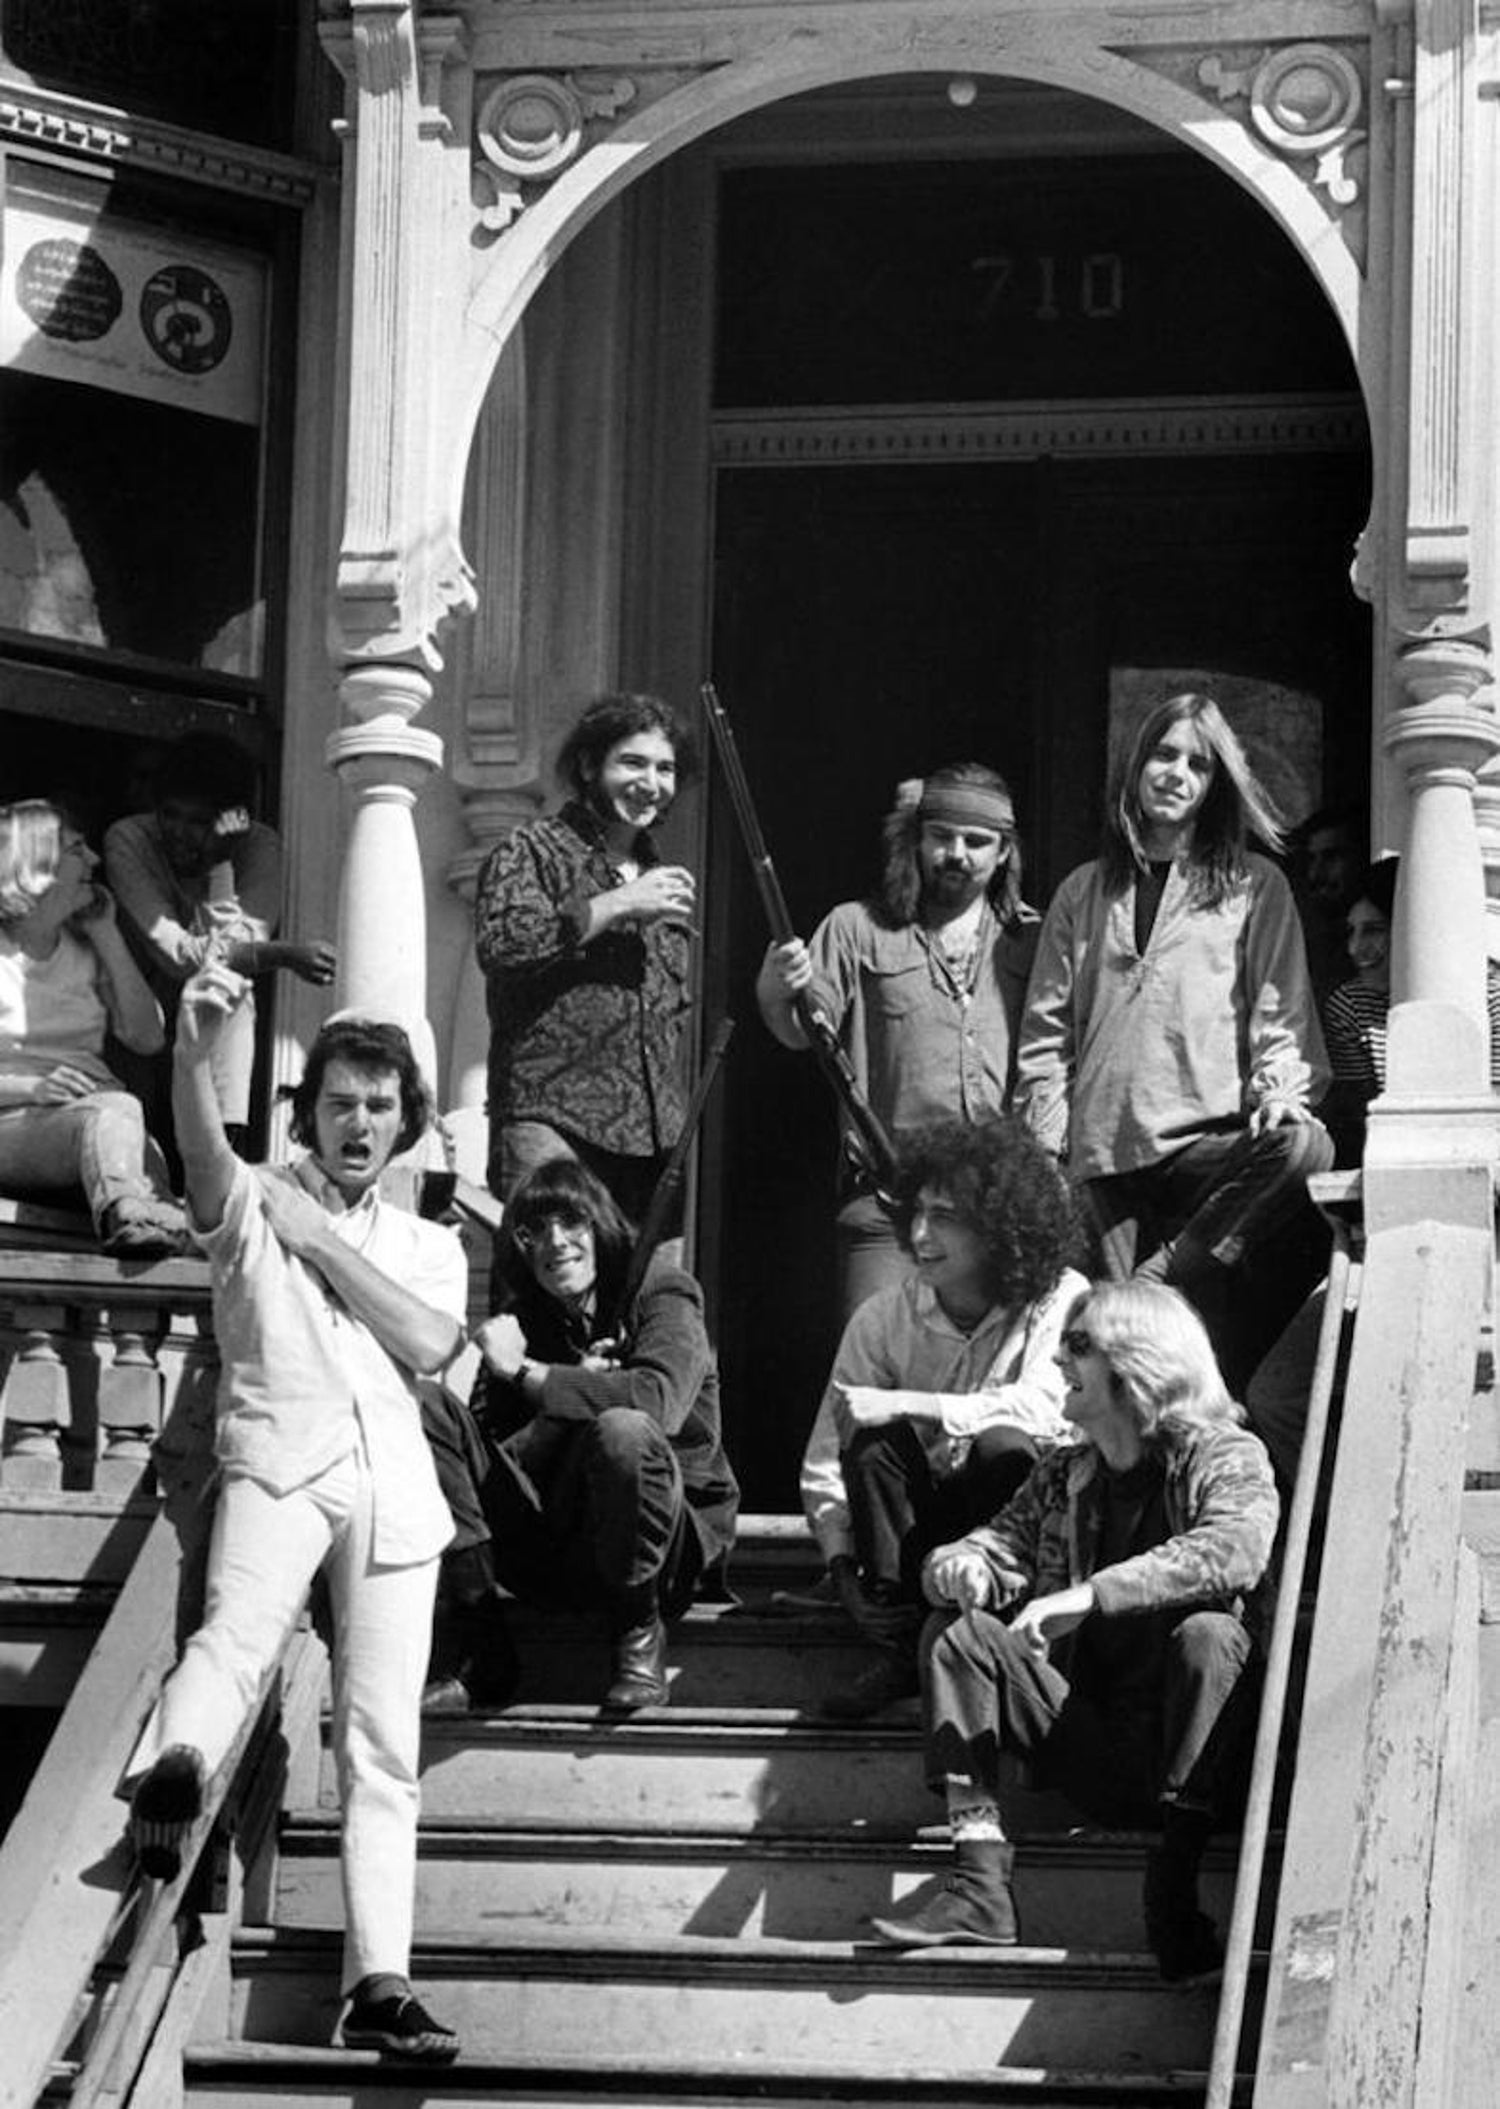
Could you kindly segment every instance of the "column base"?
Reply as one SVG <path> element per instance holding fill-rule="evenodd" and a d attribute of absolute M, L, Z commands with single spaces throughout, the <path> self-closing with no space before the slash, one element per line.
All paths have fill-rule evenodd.
<path fill-rule="evenodd" d="M 1494 1222 L 1496 1169 L 1500 1162 L 1500 1100 L 1488 1094 L 1447 1098 L 1384 1095 L 1370 1109 L 1362 1182 L 1364 1227 L 1369 1233 L 1426 1220 L 1489 1230 Z"/>

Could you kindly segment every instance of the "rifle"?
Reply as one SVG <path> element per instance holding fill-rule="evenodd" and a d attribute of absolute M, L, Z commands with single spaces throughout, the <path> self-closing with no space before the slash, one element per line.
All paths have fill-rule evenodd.
<path fill-rule="evenodd" d="M 689 1099 L 681 1131 L 658 1178 L 633 1247 L 622 1290 L 619 1307 L 622 1320 L 643 1281 L 656 1247 L 660 1244 L 685 1176 L 688 1155 L 734 1029 L 734 1021 L 726 1016 L 719 1021 Z"/>
<path fill-rule="evenodd" d="M 821 1003 L 804 991 L 793 998 L 795 1015 L 844 1114 L 846 1147 L 869 1182 L 882 1208 L 891 1209 L 896 1167 L 895 1148 L 860 1086 L 834 1023 Z M 713 681 L 705 681 L 699 693 L 773 942 L 781 946 L 797 935 L 763 834 L 729 721 Z"/>

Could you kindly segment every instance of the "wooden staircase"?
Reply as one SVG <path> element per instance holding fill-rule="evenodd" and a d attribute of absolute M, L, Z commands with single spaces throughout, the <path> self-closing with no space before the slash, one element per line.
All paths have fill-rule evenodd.
<path fill-rule="evenodd" d="M 592 1700 L 604 1681 L 603 1649 L 573 1621 L 517 1619 L 528 1682 L 505 1711 L 428 1724 L 414 1978 L 422 1998 L 461 2030 L 465 2051 L 454 2069 L 424 2072 L 329 2048 L 338 2012 L 339 1917 L 335 1794 L 326 1753 L 299 1770 L 275 1844 L 246 1872 L 244 1918 L 183 2054 L 183 2086 L 194 2105 L 279 2104 L 566 2103 L 1187 2103 L 1202 2099 L 1217 2004 L 1213 1990 L 1164 1987 L 1144 1946 L 1138 1906 L 1144 1839 L 1077 1831 L 1061 1802 L 1028 1799 L 1017 1879 L 1026 1947 L 900 1955 L 863 1941 L 864 1921 L 932 1885 L 947 1863 L 940 1808 L 922 1784 L 916 1704 L 859 1727 L 821 1727 L 816 1696 L 859 1662 L 841 1618 L 810 1606 L 773 1603 L 773 1589 L 812 1559 L 799 1525 L 748 1529 L 734 1568 L 744 1604 L 697 1607 L 673 1634 L 673 1705 L 625 1719 L 601 1719 Z M 1209 1901 L 1223 1923 L 1233 1879 L 1233 1841 L 1224 1840 L 1210 1862 Z"/>

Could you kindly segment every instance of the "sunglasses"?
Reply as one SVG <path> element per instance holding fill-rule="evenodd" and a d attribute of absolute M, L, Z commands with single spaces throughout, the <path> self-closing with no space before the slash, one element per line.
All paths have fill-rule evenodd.
<path fill-rule="evenodd" d="M 1090 1334 L 1083 1327 L 1070 1327 L 1063 1330 L 1060 1336 L 1060 1346 L 1070 1355 L 1077 1359 L 1097 1351 L 1097 1347 Z"/>

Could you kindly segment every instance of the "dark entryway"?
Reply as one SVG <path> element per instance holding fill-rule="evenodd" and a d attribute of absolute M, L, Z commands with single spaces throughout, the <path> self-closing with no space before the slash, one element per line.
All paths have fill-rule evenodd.
<path fill-rule="evenodd" d="M 718 487 L 715 670 L 793 916 L 804 935 L 833 902 L 867 892 L 878 871 L 879 827 L 898 780 L 949 760 L 979 759 L 1003 770 L 1017 794 L 1030 900 L 1042 909 L 1061 875 L 1093 851 L 1107 751 L 1111 697 L 1125 680 L 1162 668 L 1204 671 L 1271 698 L 1297 698 L 1306 739 L 1293 819 L 1324 799 L 1362 797 L 1368 778 L 1369 620 L 1347 580 L 1351 553 L 1369 501 L 1362 453 L 1106 460 L 1005 465 L 724 471 Z M 710 809 L 706 996 L 709 1018 L 728 1008 L 742 1021 L 704 1150 L 700 1258 L 713 1297 L 734 1451 L 751 1508 L 795 1507 L 797 1463 L 835 1341 L 832 1215 L 837 1142 L 831 1099 L 809 1060 L 781 1050 L 758 1023 L 751 988 L 767 934 L 727 803 L 715 784 Z M 1264 756 L 1273 777 L 1287 758 Z"/>

